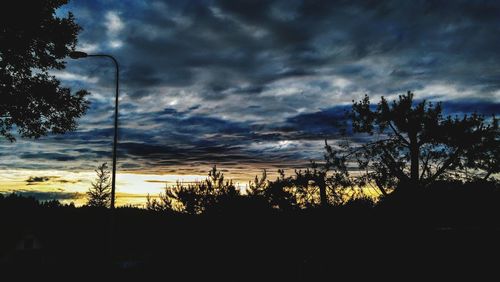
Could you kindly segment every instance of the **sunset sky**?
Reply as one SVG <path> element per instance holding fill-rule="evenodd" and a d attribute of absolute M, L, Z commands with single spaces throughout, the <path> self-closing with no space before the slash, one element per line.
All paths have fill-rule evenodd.
<path fill-rule="evenodd" d="M 145 193 L 158 194 L 166 184 L 181 180 L 186 182 L 203 179 L 213 164 L 243 186 L 264 168 L 273 174 L 279 168 L 290 169 L 306 167 L 310 159 L 322 161 L 324 139 L 333 140 L 338 137 L 334 126 L 352 102 L 368 94 L 375 103 L 382 95 L 392 98 L 409 90 L 414 91 L 416 98 L 443 101 L 446 113 L 459 114 L 477 111 L 484 114 L 500 114 L 500 1 L 485 1 L 480 4 L 463 1 L 366 1 L 237 1 L 233 0 L 221 1 L 74 1 L 57 12 L 62 15 L 72 11 L 82 28 L 77 49 L 92 54 L 113 54 L 121 65 L 117 192 L 118 204 L 143 202 Z M 0 139 L 0 191 L 27 193 L 43 199 L 52 198 L 83 203 L 80 193 L 88 189 L 97 165 L 111 160 L 113 126 L 114 70 L 112 63 L 105 58 L 88 58 L 75 61 L 69 59 L 65 70 L 52 73 L 73 90 L 84 88 L 91 92 L 91 106 L 75 132 L 33 140 L 18 139 L 14 144 Z"/>

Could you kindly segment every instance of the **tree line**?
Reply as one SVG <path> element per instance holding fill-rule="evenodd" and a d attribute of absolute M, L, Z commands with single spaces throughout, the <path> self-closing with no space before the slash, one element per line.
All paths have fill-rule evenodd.
<path fill-rule="evenodd" d="M 268 179 L 266 169 L 249 184 L 243 193 L 214 166 L 205 180 L 190 184 L 177 183 L 166 187 L 164 192 L 155 197 L 148 196 L 146 206 L 147 210 L 179 212 L 193 214 L 239 206 L 251 206 L 288 210 L 345 205 L 353 201 L 373 205 L 375 200 L 394 194 L 412 197 L 420 192 L 429 190 L 438 183 L 471 183 L 498 182 L 500 147 L 498 120 L 495 116 L 487 117 L 476 113 L 460 116 L 444 116 L 441 103 L 432 103 L 425 100 L 416 103 L 413 93 L 408 92 L 389 103 L 383 96 L 377 105 L 372 105 L 367 95 L 360 101 L 353 101 L 352 109 L 346 113 L 346 119 L 340 126 L 341 137 L 331 141 L 325 140 L 324 162 L 319 163 L 311 162 L 311 168 L 295 170 L 293 175 L 285 175 L 285 170 L 278 170 L 278 177 L 274 180 Z M 90 206 L 107 206 L 110 193 L 109 174 L 105 163 L 96 170 L 98 176 L 88 193 Z"/>

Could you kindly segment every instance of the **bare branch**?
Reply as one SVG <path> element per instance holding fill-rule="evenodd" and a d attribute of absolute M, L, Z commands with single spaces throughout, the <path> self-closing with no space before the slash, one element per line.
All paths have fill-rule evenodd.
<path fill-rule="evenodd" d="M 393 123 L 389 121 L 388 123 L 390 127 L 399 139 L 408 146 L 410 146 L 410 142 L 405 139 L 401 134 L 402 133 L 398 132 L 392 124 Z"/>

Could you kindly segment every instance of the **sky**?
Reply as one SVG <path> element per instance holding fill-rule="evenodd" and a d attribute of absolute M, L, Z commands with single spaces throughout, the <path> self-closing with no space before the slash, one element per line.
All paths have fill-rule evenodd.
<path fill-rule="evenodd" d="M 272 177 L 279 167 L 290 170 L 307 167 L 310 160 L 322 161 L 324 139 L 334 140 L 339 137 L 335 125 L 352 103 L 368 94 L 375 103 L 382 95 L 391 99 L 411 89 L 416 98 L 442 102 L 447 114 L 461 114 L 476 111 L 487 115 L 500 113 L 500 36 L 500 1 L 264 1 L 258 0 L 190 1 L 74 0 L 57 11 L 61 17 L 71 11 L 82 28 L 77 49 L 92 54 L 113 54 L 121 66 L 117 189 L 118 203 L 140 203 L 146 193 L 158 194 L 166 184 L 179 180 L 187 182 L 203 179 L 213 164 L 242 186 L 265 168 Z M 52 198 L 83 203 L 82 193 L 89 187 L 98 163 L 111 162 L 114 98 L 114 69 L 111 61 L 101 58 L 87 58 L 78 60 L 68 60 L 66 69 L 52 72 L 64 85 L 76 90 L 83 88 L 91 92 L 91 105 L 75 132 L 33 140 L 0 141 L 0 191 L 27 193 L 43 199 Z"/>

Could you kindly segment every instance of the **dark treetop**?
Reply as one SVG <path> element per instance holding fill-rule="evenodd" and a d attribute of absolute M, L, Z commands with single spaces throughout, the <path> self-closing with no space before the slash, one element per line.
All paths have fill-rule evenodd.
<path fill-rule="evenodd" d="M 88 103 L 85 97 L 88 93 L 85 89 L 72 94 L 69 88 L 61 87 L 59 81 L 47 71 L 54 69 L 62 70 L 65 66 L 63 59 L 73 50 L 77 41 L 77 35 L 81 28 L 75 23 L 73 15 L 69 13 L 65 18 L 55 17 L 55 10 L 68 1 L 48 1 L 16 1 L 3 6 L 0 13 L 0 135 L 12 141 L 16 140 L 11 131 L 17 129 L 21 137 L 37 138 L 50 132 L 55 133 L 62 133 L 76 128 L 76 118 L 80 117 L 87 109 Z"/>

